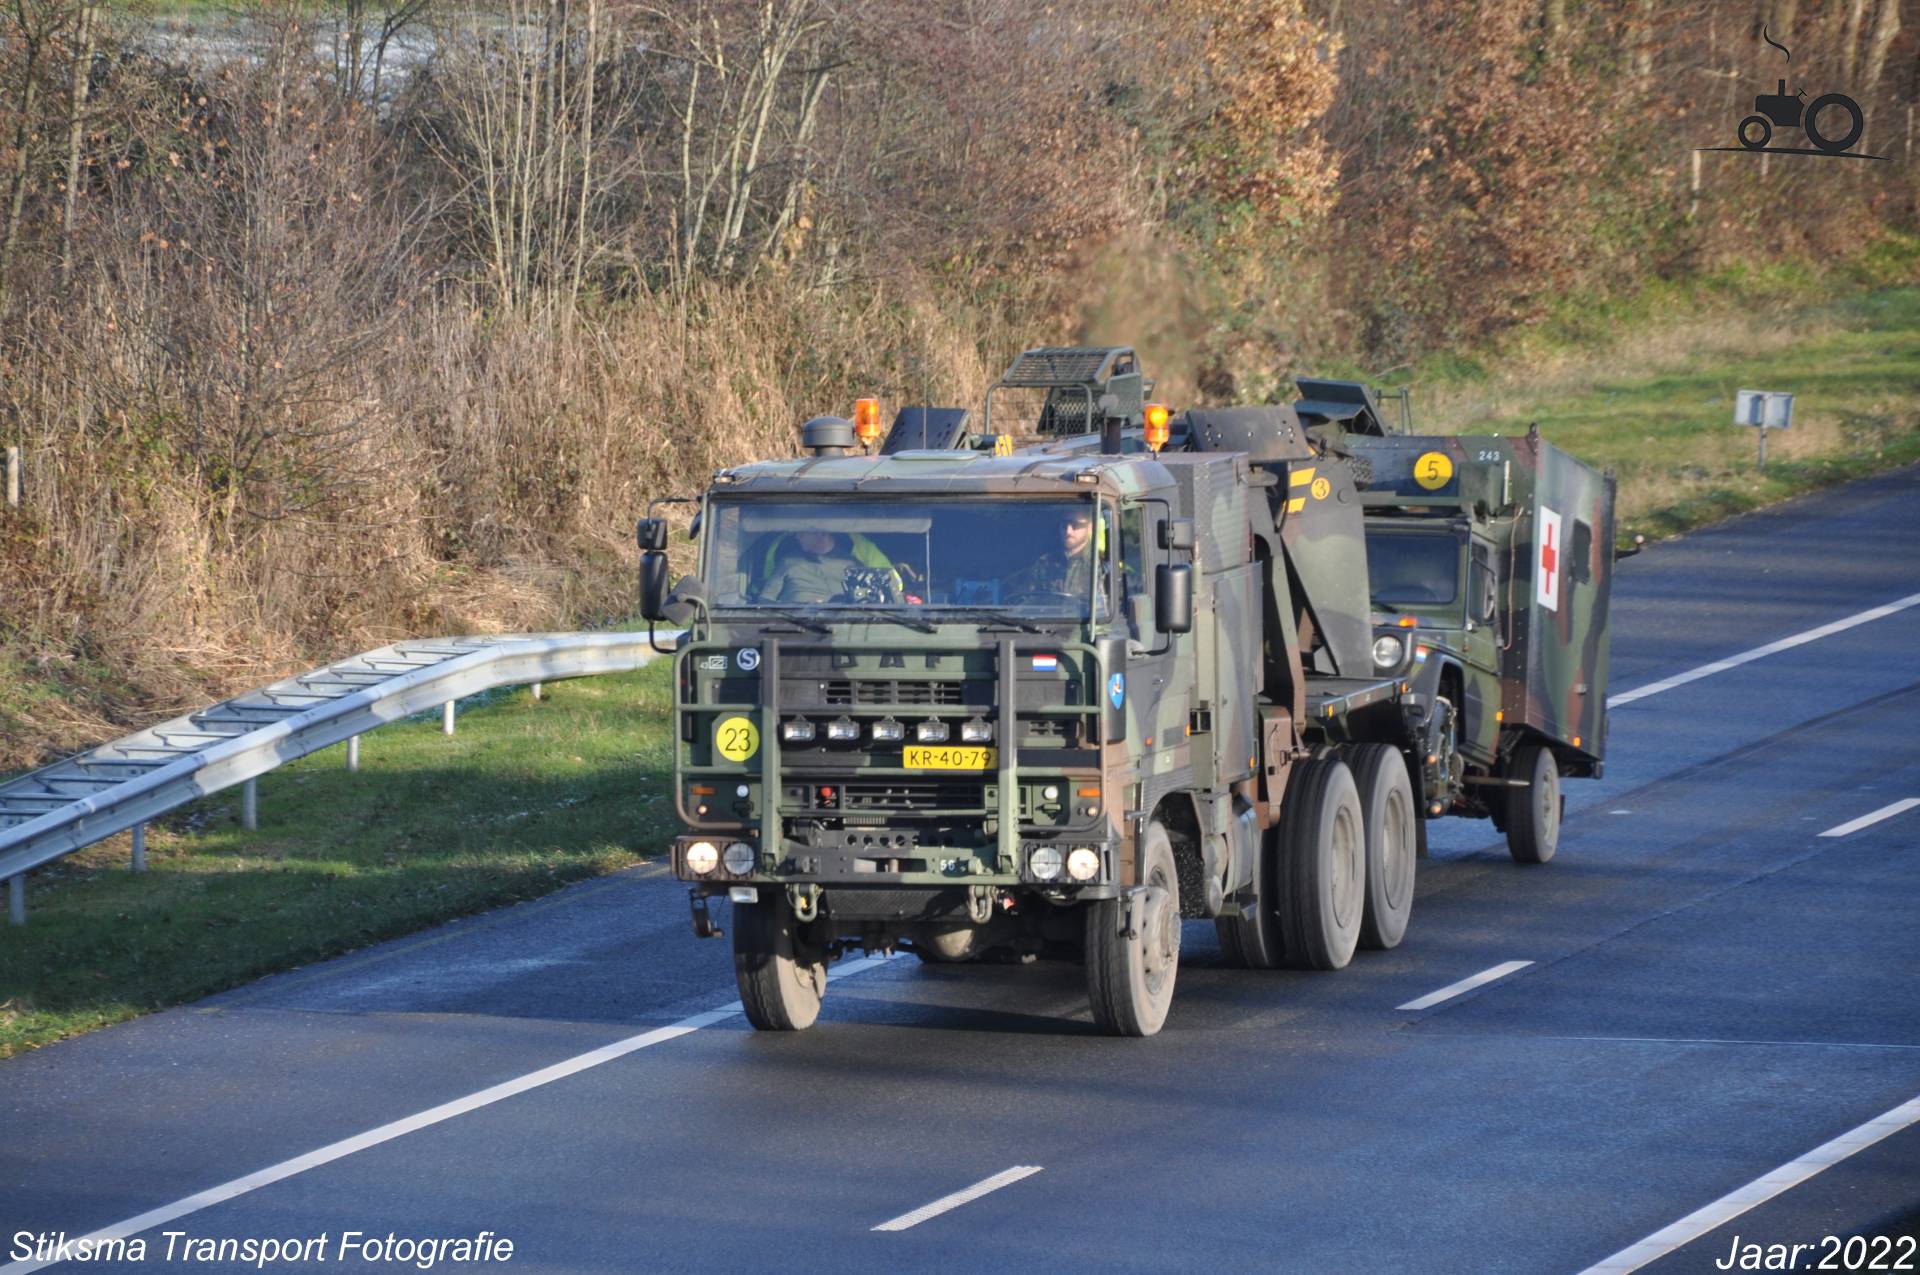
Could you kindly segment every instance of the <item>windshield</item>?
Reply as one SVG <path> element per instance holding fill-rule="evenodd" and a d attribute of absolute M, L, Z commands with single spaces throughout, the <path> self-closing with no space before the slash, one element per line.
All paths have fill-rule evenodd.
<path fill-rule="evenodd" d="M 1367 533 L 1367 557 L 1372 600 L 1390 605 L 1432 606 L 1452 604 L 1457 596 L 1461 553 L 1459 539 L 1447 534 L 1382 533 L 1370 526 Z"/>
<path fill-rule="evenodd" d="M 992 608 L 1033 616 L 1085 618 L 1093 591 L 1093 565 L 1109 540 L 1095 531 L 1097 516 L 1109 516 L 1089 498 L 1039 500 L 924 498 L 911 500 L 843 499 L 715 499 L 705 547 L 705 579 L 716 607 Z"/>

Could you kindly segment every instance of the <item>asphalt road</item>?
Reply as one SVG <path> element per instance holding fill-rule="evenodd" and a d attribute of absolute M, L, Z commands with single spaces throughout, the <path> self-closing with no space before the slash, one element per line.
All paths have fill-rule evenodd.
<path fill-rule="evenodd" d="M 1730 1195 L 1722 1216 L 1639 1252 L 1656 1272 L 1716 1269 L 1736 1243 L 1787 1244 L 1913 1232 L 1920 1221 L 1920 1107 L 1889 1120 L 1890 1135 L 1731 1217 L 1749 1186 L 1920 1095 L 1920 806 L 1822 836 L 1920 794 L 1920 605 L 1823 631 L 1864 611 L 1920 595 L 1920 469 L 1907 469 L 1657 546 L 1618 568 L 1612 690 L 1626 694 L 1811 631 L 1819 635 L 1637 697 L 1615 709 L 1606 780 L 1571 784 L 1559 857 L 1544 869 L 1514 867 L 1486 824 L 1438 823 L 1406 943 L 1335 974 L 1259 974 L 1222 969 L 1210 925 L 1188 925 L 1177 1001 L 1163 1034 L 1143 1042 L 1094 1035 L 1077 967 L 922 967 L 910 958 L 838 966 L 821 1025 L 797 1036 L 755 1035 L 735 1012 L 727 948 L 690 937 L 682 888 L 645 867 L 0 1063 L 0 1263 L 20 1255 L 16 1232 L 82 1234 L 143 1216 L 150 1269 L 164 1269 L 165 1237 L 328 1239 L 327 1259 L 267 1269 L 373 1269 L 335 1259 L 342 1234 L 508 1237 L 515 1270 L 598 1272 L 801 1268 L 1157 1271 L 1222 1266 L 1282 1271 L 1585 1271 Z M 1403 1008 L 1457 981 L 1514 961 L 1528 964 L 1427 1008 Z M 923 1218 L 925 1207 L 981 1183 L 995 1188 Z M 256 1270 L 257 1261 L 204 1261 L 195 1270 Z"/>

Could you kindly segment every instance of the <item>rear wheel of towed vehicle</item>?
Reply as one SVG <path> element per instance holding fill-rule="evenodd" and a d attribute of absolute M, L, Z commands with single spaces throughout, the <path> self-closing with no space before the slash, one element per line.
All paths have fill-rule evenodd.
<path fill-rule="evenodd" d="M 1366 837 L 1359 795 L 1350 769 L 1334 752 L 1326 751 L 1301 766 L 1297 790 L 1290 782 L 1281 827 L 1278 877 L 1285 890 L 1280 906 L 1286 965 L 1298 969 L 1335 970 L 1349 964 L 1358 942 L 1365 908 Z"/>
<path fill-rule="evenodd" d="M 1163 824 L 1150 820 L 1141 838 L 1141 881 L 1132 899 L 1099 900 L 1086 906 L 1085 965 L 1089 998 L 1096 1024 L 1110 1034 L 1141 1037 L 1156 1034 L 1164 1023 L 1173 995 L 1179 960 L 1181 924 L 1178 878 L 1169 836 Z"/>
<path fill-rule="evenodd" d="M 827 957 L 824 949 L 808 940 L 805 931 L 786 904 L 777 897 L 766 902 L 734 905 L 733 926 L 736 978 L 745 1015 L 757 1030 L 791 1031 L 809 1028 L 818 1017 L 827 982 Z"/>
<path fill-rule="evenodd" d="M 1359 945 L 1376 951 L 1396 947 L 1405 933 L 1413 903 L 1420 818 L 1404 759 L 1398 750 L 1383 744 L 1363 744 L 1351 749 L 1349 759 L 1361 805 L 1365 844 L 1365 886 Z"/>
<path fill-rule="evenodd" d="M 1506 772 L 1508 777 L 1524 781 L 1526 786 L 1507 788 L 1505 795 L 1504 825 L 1511 856 L 1517 864 L 1544 864 L 1552 859 L 1557 848 L 1562 808 L 1557 762 L 1551 750 L 1536 740 L 1528 740 L 1517 747 L 1511 757 Z"/>

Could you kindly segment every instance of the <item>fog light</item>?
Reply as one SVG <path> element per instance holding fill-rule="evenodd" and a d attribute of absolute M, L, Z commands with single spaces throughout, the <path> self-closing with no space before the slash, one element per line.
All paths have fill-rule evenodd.
<path fill-rule="evenodd" d="M 1061 852 L 1053 846 L 1044 845 L 1035 848 L 1031 853 L 1029 859 L 1029 871 L 1034 878 L 1044 881 L 1051 881 L 1060 875 L 1063 863 Z"/>
<path fill-rule="evenodd" d="M 781 735 L 784 742 L 793 743 L 805 743 L 813 741 L 816 735 L 816 728 L 810 720 L 803 718 L 797 718 L 783 723 Z"/>
<path fill-rule="evenodd" d="M 1097 851 L 1088 847 L 1076 847 L 1069 854 L 1066 861 L 1066 868 L 1069 876 L 1076 881 L 1085 881 L 1093 879 L 1098 873 L 1100 868 L 1100 857 Z"/>
<path fill-rule="evenodd" d="M 945 742 L 949 737 L 949 727 L 945 722 L 937 719 L 930 719 L 919 724 L 916 729 L 916 738 L 921 743 L 936 743 Z"/>
<path fill-rule="evenodd" d="M 685 861 L 689 870 L 697 875 L 706 875 L 712 872 L 718 863 L 719 855 L 715 846 L 709 841 L 698 841 L 691 844 L 686 848 Z"/>
<path fill-rule="evenodd" d="M 890 717 L 874 723 L 871 729 L 871 738 L 876 742 L 888 743 L 899 742 L 904 739 L 905 732 L 903 724 Z"/>
<path fill-rule="evenodd" d="M 974 718 L 962 724 L 960 735 L 962 742 L 975 744 L 989 742 L 993 736 L 992 724 L 980 718 Z"/>
<path fill-rule="evenodd" d="M 1373 657 L 1376 667 L 1383 669 L 1398 665 L 1403 660 L 1404 648 L 1400 637 L 1388 635 L 1378 638 L 1373 645 Z"/>
<path fill-rule="evenodd" d="M 858 725 L 851 719 L 844 717 L 826 724 L 826 737 L 831 742 L 849 742 L 857 740 L 859 735 Z"/>
<path fill-rule="evenodd" d="M 755 866 L 756 854 L 752 846 L 744 842 L 735 841 L 726 847 L 722 861 L 727 871 L 731 874 L 739 876 L 749 875 Z"/>

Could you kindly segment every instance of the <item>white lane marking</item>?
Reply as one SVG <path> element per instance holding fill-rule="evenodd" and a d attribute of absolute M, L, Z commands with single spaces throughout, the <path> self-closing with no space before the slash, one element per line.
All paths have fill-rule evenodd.
<path fill-rule="evenodd" d="M 1880 619 L 1920 604 L 1920 592 L 1906 597 L 1782 639 L 1610 697 L 1607 702 L 1610 709 L 1648 697 L 1770 655 L 1827 637 L 1853 627 Z"/>
<path fill-rule="evenodd" d="M 129 1237 L 362 1151 L 599 1066 L 638 1051 L 697 1032 L 742 1012 L 738 1001 L 729 1007 L 694 1014 L 673 1024 L 643 1032 L 322 1147 L 90 1233 L 68 1245 L 95 1247 L 102 1241 Z M 866 957 L 829 970 L 830 979 L 842 979 L 887 962 L 891 957 Z M 0 1267 L 0 1275 L 23 1275 L 53 1265 L 53 1261 L 21 1260 Z"/>
<path fill-rule="evenodd" d="M 1827 830 L 1819 835 L 1824 838 L 1842 837 L 1920 806 L 1920 798 L 1906 798 Z"/>
<path fill-rule="evenodd" d="M 1920 1097 L 1916 1097 L 1795 1159 L 1595 1265 L 1581 1275 L 1626 1275 L 1660 1258 L 1805 1181 L 1842 1160 L 1920 1122 Z"/>
<path fill-rule="evenodd" d="M 904 1230 L 1042 1171 L 1042 1166 L 1014 1166 L 975 1184 L 871 1228 L 875 1232 L 894 1232 Z"/>
<path fill-rule="evenodd" d="M 1422 1010 L 1516 972 L 1533 964 L 1532 960 L 1515 960 L 1502 963 L 1397 1007 L 1401 1011 Z"/>

